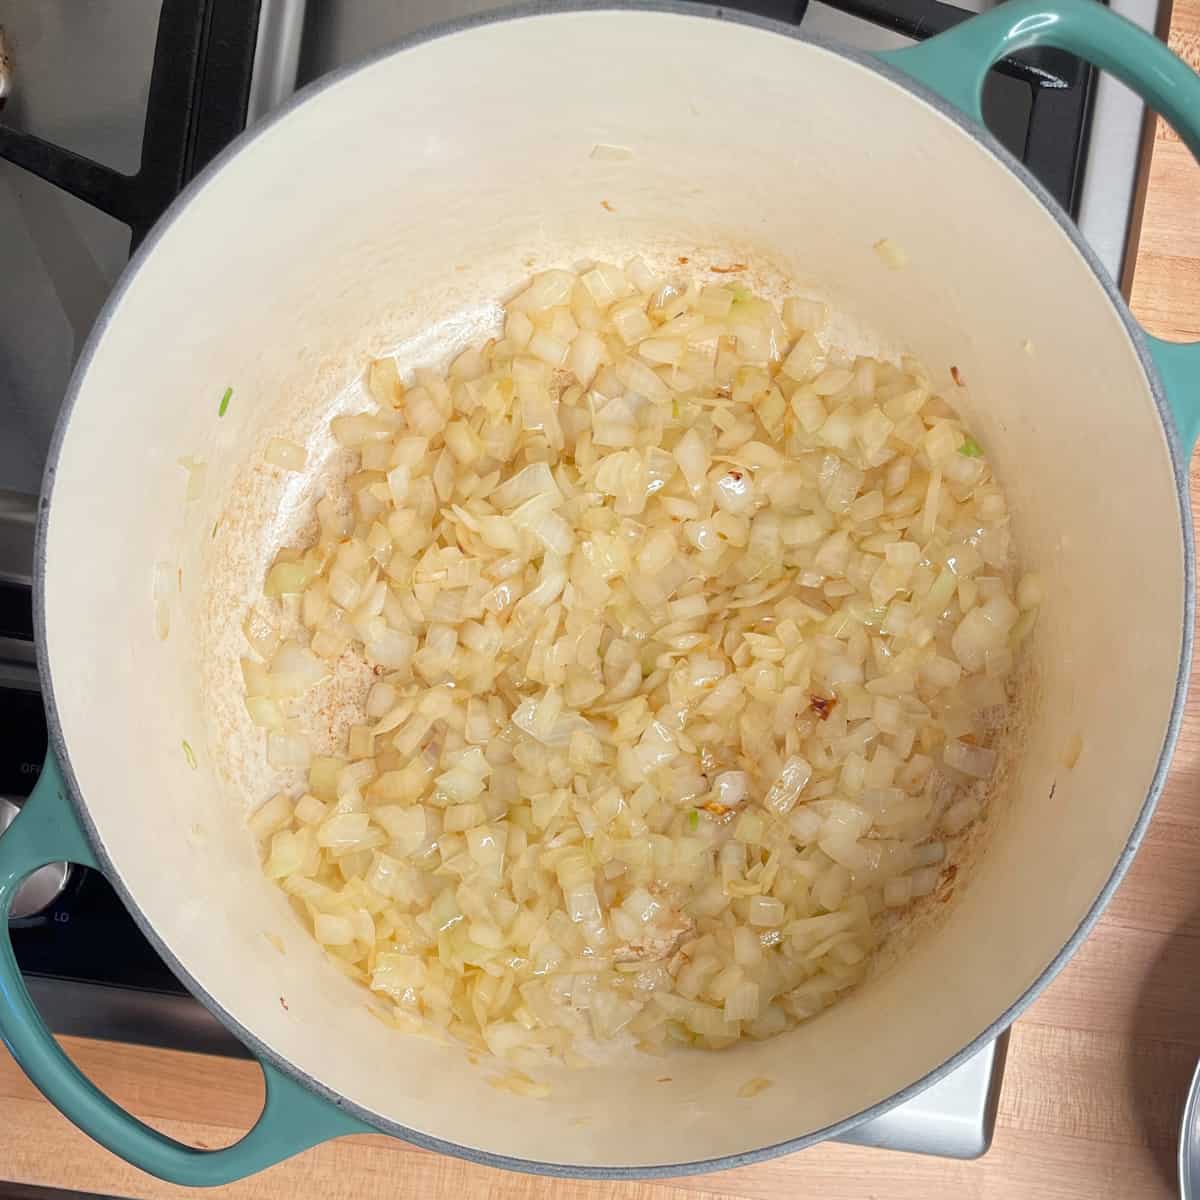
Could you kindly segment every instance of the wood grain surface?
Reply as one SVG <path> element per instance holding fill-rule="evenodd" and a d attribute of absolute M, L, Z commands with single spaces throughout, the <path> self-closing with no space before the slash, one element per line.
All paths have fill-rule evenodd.
<path fill-rule="evenodd" d="M 406 1197 L 488 1200 L 791 1200 L 816 1196 L 826 1200 L 1096 1200 L 1107 1197 L 1146 1200 L 1175 1196 L 1175 1149 L 1182 1104 L 1200 1049 L 1200 689 L 1192 697 L 1169 781 L 1143 849 L 1098 927 L 1071 963 L 1013 1030 L 994 1147 L 982 1160 L 964 1163 L 829 1144 L 752 1168 L 664 1183 L 609 1184 L 539 1179 L 478 1167 L 408 1147 L 383 1136 L 355 1137 L 326 1145 L 242 1183 L 209 1193 L 217 1200 L 269 1200 L 320 1195 L 330 1200 Z M 229 1143 L 251 1124 L 262 1098 L 261 1078 L 254 1064 L 65 1038 L 70 1053 L 99 1086 L 151 1124 L 186 1142 L 211 1147 Z M 1200 340 L 1200 172 L 1175 134 L 1159 122 L 1154 134 L 1137 265 L 1131 287 L 1133 308 L 1151 331 L 1166 337 Z M 126 1166 L 69 1126 L 0 1050 L 0 1179 L 123 1197 L 167 1197 L 184 1193 Z M 1200 0 L 1175 0 L 1170 43 L 1200 70 Z M 1200 496 L 1200 468 L 1193 466 L 1193 496 Z"/>

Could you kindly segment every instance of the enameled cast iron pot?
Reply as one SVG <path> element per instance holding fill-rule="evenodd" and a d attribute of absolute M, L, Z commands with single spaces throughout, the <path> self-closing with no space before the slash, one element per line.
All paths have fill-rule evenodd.
<path fill-rule="evenodd" d="M 1167 345 L 1143 333 L 1062 210 L 982 126 L 978 94 L 988 65 L 1018 49 L 1047 44 L 1078 53 L 1132 85 L 1200 150 L 1200 80 L 1161 45 L 1091 0 L 1014 0 L 918 47 L 876 57 L 808 39 L 789 27 L 674 6 L 533 11 L 446 28 L 323 81 L 235 143 L 183 194 L 137 254 L 87 344 L 62 411 L 45 479 L 36 568 L 37 639 L 53 747 L 35 793 L 0 844 L 0 918 L 29 871 L 59 858 L 102 869 L 180 980 L 260 1057 L 267 1080 L 266 1108 L 252 1132 L 230 1149 L 194 1151 L 148 1129 L 95 1090 L 63 1056 L 30 1004 L 6 936 L 0 936 L 0 1031 L 29 1077 L 77 1125 L 116 1153 L 161 1177 L 194 1186 L 236 1179 L 327 1138 L 372 1129 L 475 1160 L 534 1172 L 613 1177 L 708 1170 L 798 1149 L 880 1114 L 944 1075 L 1012 1021 L 1071 955 L 1113 890 L 1141 839 L 1167 768 L 1183 705 L 1193 635 L 1193 553 L 1185 468 L 1200 421 L 1200 347 Z M 369 1016 L 360 991 L 330 967 L 261 870 L 241 813 L 268 782 L 240 703 L 238 626 L 272 552 L 311 500 L 319 475 L 286 476 L 262 464 L 263 444 L 275 433 L 305 442 L 316 465 L 329 445 L 322 428 L 370 354 L 404 343 L 402 362 L 429 361 L 480 333 L 495 311 L 486 305 L 536 268 L 639 254 L 654 263 L 742 264 L 761 287 L 817 286 L 863 330 L 970 384 L 955 396 L 1007 490 L 1023 564 L 1044 574 L 1048 595 L 1033 643 L 1027 729 L 1007 790 L 992 805 L 986 846 L 938 925 L 836 1007 L 781 1038 L 712 1055 L 686 1051 L 553 1075 L 550 1101 L 499 1093 L 460 1050 L 390 1032 Z M 156 636 L 152 584 L 159 563 L 180 571 L 166 641 Z M 187 502 L 182 457 L 209 463 L 203 495 Z M 871 247 L 885 237 L 904 250 L 909 265 L 890 271 Z M 775 1085 L 747 1100 L 736 1091 L 760 1075 Z M 629 157 L 591 156 L 597 143 L 628 148 Z M 1083 746 L 1073 770 L 1062 759 L 1078 735 Z"/>

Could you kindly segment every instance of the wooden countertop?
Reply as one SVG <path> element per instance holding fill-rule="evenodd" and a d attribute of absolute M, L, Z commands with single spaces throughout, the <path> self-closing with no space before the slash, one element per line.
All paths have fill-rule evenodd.
<path fill-rule="evenodd" d="M 812 1196 L 828 1200 L 937 1200 L 1153 1198 L 1175 1196 L 1175 1142 L 1188 1083 L 1200 1051 L 1200 688 L 1194 688 L 1173 768 L 1143 849 L 1098 926 L 1069 966 L 1013 1029 L 995 1140 L 991 1151 L 978 1162 L 964 1163 L 829 1144 L 747 1169 L 664 1183 L 603 1184 L 518 1176 L 427 1153 L 382 1136 L 356 1137 L 325 1145 L 247 1181 L 209 1193 L 216 1199 L 261 1200 L 321 1195 L 333 1200 L 369 1200 L 373 1197 L 487 1197 L 491 1200 L 782 1200 Z M 185 1142 L 212 1147 L 230 1143 L 252 1123 L 261 1102 L 261 1076 L 254 1064 L 66 1038 L 68 1051 L 99 1086 L 149 1123 Z M 1153 333 L 1181 339 L 1200 339 L 1200 172 L 1175 134 L 1157 125 L 1132 297 L 1133 309 Z M 42 1098 L 0 1049 L 0 1179 L 128 1197 L 163 1197 L 186 1194 L 130 1168 L 81 1135 Z M 1176 0 L 1170 42 L 1200 70 L 1200 0 Z M 1197 522 L 1200 527 L 1200 458 L 1191 475 Z"/>

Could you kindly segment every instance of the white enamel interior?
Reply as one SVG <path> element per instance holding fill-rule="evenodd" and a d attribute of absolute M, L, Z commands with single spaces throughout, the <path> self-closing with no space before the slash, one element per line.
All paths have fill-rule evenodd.
<path fill-rule="evenodd" d="M 202 989 L 274 1053 L 372 1114 L 468 1148 L 548 1163 L 649 1167 L 737 1154 L 808 1134 L 872 1107 L 940 1065 L 1012 1006 L 1072 936 L 1119 859 L 1151 784 L 1167 727 L 1181 650 L 1185 566 L 1170 452 L 1142 367 L 1116 310 L 1056 221 L 1015 176 L 940 112 L 874 71 L 827 50 L 760 29 L 690 16 L 623 11 L 530 17 L 466 30 L 378 60 L 291 110 L 224 164 L 174 217 L 121 295 L 85 369 L 58 459 L 46 544 L 45 591 L 49 668 L 73 772 L 104 848 L 149 925 Z M 461 1052 L 387 1031 L 366 1013 L 359 991 L 326 965 L 276 890 L 262 878 L 241 815 L 263 784 L 261 754 L 248 744 L 235 686 L 236 627 L 275 539 L 311 496 L 311 482 L 261 465 L 265 438 L 281 429 L 322 453 L 321 422 L 370 354 L 447 323 L 408 359 L 435 359 L 474 329 L 470 319 L 537 267 L 638 253 L 661 263 L 749 264 L 752 283 L 823 291 L 884 343 L 918 353 L 945 384 L 954 363 L 970 387 L 956 394 L 1009 491 L 1022 558 L 1047 578 L 1027 741 L 982 857 L 938 928 L 842 1004 L 784 1038 L 719 1053 L 637 1059 L 555 1077 L 549 1103 L 498 1092 Z M 169 639 L 156 639 L 150 594 L 153 563 L 182 567 Z M 210 462 L 205 495 L 186 505 L 184 455 Z M 886 236 L 907 251 L 908 267 L 889 271 L 871 247 Z M 739 1086 L 761 1075 L 775 1084 L 751 1100 L 735 1099 Z M 629 147 L 626 161 L 591 159 L 597 142 Z M 1084 747 L 1074 771 L 1059 761 L 1075 733 Z M 224 419 L 216 407 L 227 384 L 235 395 Z"/>

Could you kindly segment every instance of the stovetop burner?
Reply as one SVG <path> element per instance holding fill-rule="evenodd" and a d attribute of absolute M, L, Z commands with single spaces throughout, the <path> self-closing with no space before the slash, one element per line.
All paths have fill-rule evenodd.
<path fill-rule="evenodd" d="M 59 404 L 75 357 L 129 253 L 187 181 L 242 129 L 282 101 L 295 87 L 435 22 L 503 6 L 493 0 L 326 0 L 306 7 L 304 0 L 121 0 L 120 4 L 79 6 L 75 0 L 0 0 L 0 28 L 10 61 L 0 67 L 0 256 L 7 277 L 0 296 L 0 613 L 0 797 L 25 797 L 33 787 L 45 749 L 46 731 L 34 664 L 29 594 L 34 500 Z M 12 925 L 14 945 L 36 1001 L 55 1031 L 239 1056 L 247 1052 L 181 986 L 149 946 L 105 879 L 77 867 L 48 908 Z M 1111 274 L 1119 279 L 1131 229 L 1142 117 L 1141 102 L 1066 53 L 1039 49 L 998 65 L 984 87 L 984 113 L 990 127 L 1075 218 Z M 991 1139 L 1007 1039 L 1002 1038 L 933 1088 L 846 1138 L 863 1144 L 967 1158 L 983 1152 Z M 870 50 L 894 48 L 942 31 L 999 0 L 745 0 L 728 6 L 802 24 L 803 29 Z M 1159 0 L 1111 0 L 1111 6 L 1153 29 Z"/>

